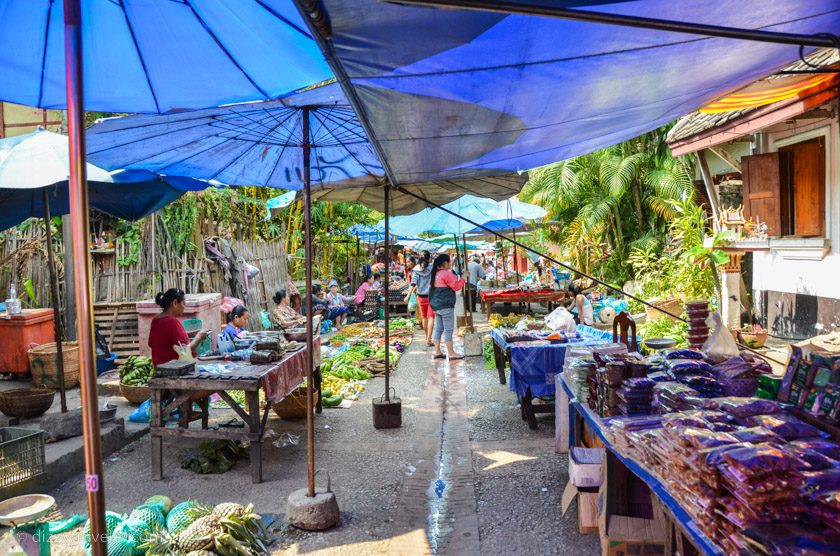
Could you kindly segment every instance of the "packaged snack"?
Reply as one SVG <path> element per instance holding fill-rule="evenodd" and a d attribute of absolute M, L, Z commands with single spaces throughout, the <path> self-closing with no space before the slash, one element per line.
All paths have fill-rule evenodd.
<path fill-rule="evenodd" d="M 702 360 L 705 358 L 704 354 L 699 349 L 683 348 L 678 349 L 664 350 L 663 353 L 667 360 L 681 359 Z"/>
<path fill-rule="evenodd" d="M 680 412 L 664 416 L 662 423 L 664 428 L 688 428 L 707 429 L 710 423 L 693 412 Z"/>
<path fill-rule="evenodd" d="M 757 415 L 750 418 L 751 422 L 756 426 L 762 426 L 774 432 L 789 441 L 804 438 L 819 437 L 820 431 L 814 427 L 785 412 L 780 412 L 770 415 Z"/>
<path fill-rule="evenodd" d="M 807 464 L 806 469 L 814 471 L 829 469 L 834 467 L 839 463 L 818 452 L 811 450 L 791 445 L 785 447 L 793 454 Z"/>
<path fill-rule="evenodd" d="M 705 361 L 690 359 L 672 359 L 667 361 L 666 366 L 667 370 L 674 376 L 691 375 L 705 375 L 710 376 L 711 365 Z"/>
<path fill-rule="evenodd" d="M 785 443 L 784 439 L 775 433 L 763 427 L 753 427 L 735 431 L 731 434 L 741 442 L 747 442 L 753 444 L 758 444 L 766 442 L 774 442 L 780 444 Z"/>
<path fill-rule="evenodd" d="M 809 439 L 797 440 L 790 443 L 794 446 L 818 452 L 833 460 L 840 461 L 840 444 L 833 441 L 821 438 L 807 438 Z"/>
<path fill-rule="evenodd" d="M 740 481 L 747 481 L 756 477 L 775 473 L 779 474 L 799 470 L 805 466 L 804 462 L 788 451 L 784 450 L 781 446 L 771 443 L 745 446 L 722 453 L 723 460 L 727 465 L 721 466 L 721 470 L 725 469 Z"/>
<path fill-rule="evenodd" d="M 791 352 L 783 379 L 779 390 L 778 399 L 783 402 L 789 402 L 790 400 L 791 388 L 796 374 L 799 367 L 799 363 L 802 358 L 802 349 L 796 346 L 790 345 Z"/>
<path fill-rule="evenodd" d="M 779 411 L 780 407 L 776 402 L 754 398 L 731 397 L 717 399 L 720 409 L 738 418 L 746 418 L 758 415 L 772 414 Z"/>
<path fill-rule="evenodd" d="M 818 528 L 792 523 L 778 524 L 769 524 L 750 526 L 744 532 L 744 536 L 754 550 L 749 551 L 774 556 L 820 556 L 840 555 L 840 536 Z"/>
<path fill-rule="evenodd" d="M 828 469 L 804 472 L 803 477 L 806 491 L 811 494 L 840 489 L 840 468 L 834 467 Z"/>

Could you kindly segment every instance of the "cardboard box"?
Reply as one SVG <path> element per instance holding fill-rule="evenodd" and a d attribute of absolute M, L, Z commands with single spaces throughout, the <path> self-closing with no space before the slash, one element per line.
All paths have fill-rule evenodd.
<path fill-rule="evenodd" d="M 611 515 L 606 517 L 606 534 L 601 536 L 602 556 L 663 556 L 665 552 L 665 526 L 661 519 L 647 519 L 615 515 Z"/>
<path fill-rule="evenodd" d="M 567 485 L 564 491 L 561 503 L 562 511 L 562 515 L 565 516 L 574 500 L 578 499 L 578 514 L 579 532 L 582 534 L 598 534 L 599 489 L 595 488 L 578 488 L 570 481 Z"/>
<path fill-rule="evenodd" d="M 568 467 L 570 480 L 576 487 L 598 487 L 602 484 L 604 474 L 602 465 L 605 455 L 605 450 L 601 448 L 590 448 L 574 447 L 570 450 Z"/>

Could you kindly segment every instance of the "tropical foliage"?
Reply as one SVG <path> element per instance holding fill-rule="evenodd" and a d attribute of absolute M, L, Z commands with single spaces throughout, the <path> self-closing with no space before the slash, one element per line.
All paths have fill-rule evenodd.
<path fill-rule="evenodd" d="M 629 280 L 637 280 L 637 289 L 643 298 L 664 297 L 675 293 L 690 297 L 711 297 L 715 290 L 714 264 L 720 254 L 714 249 L 703 251 L 703 241 L 707 230 L 705 212 L 694 200 L 693 169 L 687 160 L 672 157 L 665 141 L 666 127 L 631 140 L 593 153 L 540 168 L 532 172 L 520 198 L 543 206 L 548 212 L 547 239 L 563 247 L 566 257 L 572 265 L 609 283 L 622 284 Z"/>

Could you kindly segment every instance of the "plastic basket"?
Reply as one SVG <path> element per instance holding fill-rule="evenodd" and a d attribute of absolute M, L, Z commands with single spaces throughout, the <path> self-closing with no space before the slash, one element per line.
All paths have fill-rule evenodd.
<path fill-rule="evenodd" d="M 186 332 L 192 337 L 191 333 L 196 332 L 196 333 L 204 329 L 204 325 L 202 319 L 194 318 L 184 319 L 183 323 L 182 323 Z M 196 347 L 196 354 L 200 356 L 206 355 L 212 351 L 212 340 L 209 336 Z"/>
<path fill-rule="evenodd" d="M 0 491 L 16 484 L 37 476 L 44 472 L 45 463 L 44 432 L 40 430 L 35 430 L 13 427 L 0 428 Z"/>

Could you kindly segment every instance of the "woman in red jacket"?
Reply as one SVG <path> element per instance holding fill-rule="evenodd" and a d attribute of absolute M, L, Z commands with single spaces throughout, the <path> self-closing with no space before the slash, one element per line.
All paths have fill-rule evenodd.
<path fill-rule="evenodd" d="M 434 311 L 435 316 L 433 336 L 434 350 L 434 358 L 441 359 L 445 357 L 441 350 L 441 340 L 443 336 L 447 349 L 449 361 L 463 359 L 463 355 L 455 351 L 453 341 L 453 334 L 455 323 L 456 292 L 464 287 L 465 277 L 459 279 L 450 269 L 450 256 L 442 253 L 435 258 L 432 268 L 430 282 L 429 304 Z"/>
<path fill-rule="evenodd" d="M 196 347 L 208 336 L 207 331 L 200 331 L 191 342 L 179 318 L 183 315 L 185 308 L 185 293 L 181 290 L 175 288 L 156 294 L 155 303 L 160 306 L 162 310 L 151 322 L 148 343 L 152 353 L 152 361 L 154 365 L 159 365 L 179 358 L 173 346 L 181 344 L 190 348 L 195 356 Z"/>

